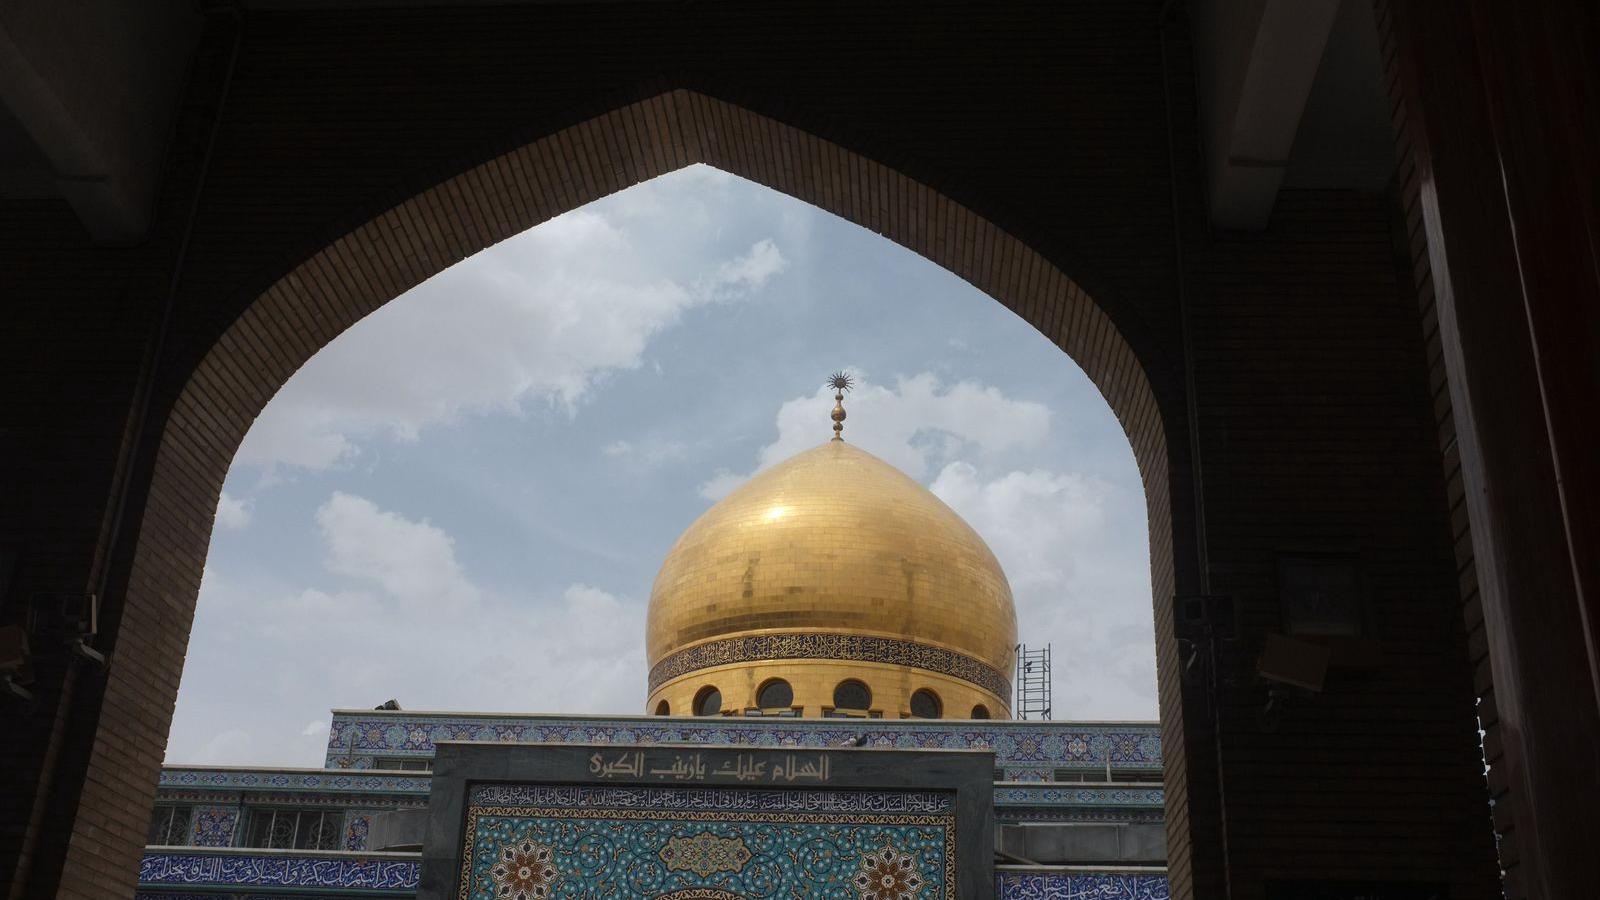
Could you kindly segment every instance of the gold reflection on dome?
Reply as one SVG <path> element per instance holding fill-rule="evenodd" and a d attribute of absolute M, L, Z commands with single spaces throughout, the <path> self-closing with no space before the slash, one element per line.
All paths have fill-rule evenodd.
<path fill-rule="evenodd" d="M 919 661 L 931 657 L 954 659 L 970 673 L 929 680 L 953 714 L 963 715 L 977 701 L 1006 715 L 1009 687 L 971 688 L 974 667 L 1009 679 L 1016 640 L 1015 616 L 1008 581 L 988 546 L 955 512 L 917 482 L 855 445 L 836 438 L 761 472 L 712 507 L 684 532 L 667 556 L 654 584 L 648 613 L 647 650 L 651 666 L 668 672 L 652 684 L 652 704 L 671 694 L 674 712 L 688 712 L 677 698 L 710 676 L 685 671 L 683 658 L 730 643 L 729 638 L 816 633 L 874 638 L 861 645 L 913 647 L 919 662 L 894 661 L 895 680 L 913 688 L 923 668 L 953 674 L 950 664 Z M 754 685 L 769 672 L 802 677 L 793 660 L 777 668 L 767 659 L 718 666 L 714 658 L 694 666 L 717 672 L 731 708 L 747 702 L 727 694 L 741 676 Z M 884 714 L 896 716 L 909 692 L 896 691 Z M 887 670 L 865 679 L 878 684 L 891 673 Z M 864 672 L 880 668 L 877 663 L 856 662 Z"/>

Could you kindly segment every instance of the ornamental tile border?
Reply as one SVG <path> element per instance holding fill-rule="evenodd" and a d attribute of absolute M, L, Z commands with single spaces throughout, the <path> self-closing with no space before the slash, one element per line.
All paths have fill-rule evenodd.
<path fill-rule="evenodd" d="M 715 640 L 679 651 L 666 657 L 650 669 L 647 688 L 652 694 L 662 685 L 687 673 L 721 665 L 773 660 L 814 659 L 878 663 L 919 668 L 967 681 L 999 697 L 1009 707 L 1011 703 L 1011 682 L 1004 674 L 974 657 L 940 647 L 887 637 L 826 633 L 786 633 L 742 636 Z"/>
<path fill-rule="evenodd" d="M 1165 796 L 1160 788 L 1136 789 L 1094 787 L 1041 783 L 1037 785 L 997 785 L 994 789 L 995 808 L 1037 808 L 1041 809 L 1104 808 L 1162 810 Z M 429 789 L 429 780 L 412 778 L 408 797 L 396 798 L 362 796 L 361 803 L 376 808 L 419 808 L 425 805 Z M 368 820 L 375 809 L 358 807 L 346 828 L 346 850 L 364 850 L 365 829 L 371 822 L 357 823 L 356 818 Z M 262 794 L 251 798 L 255 805 L 316 803 L 302 795 L 282 794 Z M 575 791 L 634 790 L 625 788 L 574 788 L 553 786 L 540 789 L 551 793 L 536 802 L 540 805 L 559 805 L 558 795 Z M 185 791 L 162 787 L 160 794 L 163 799 L 214 799 L 200 794 L 193 798 Z M 332 805 L 344 805 L 337 796 L 328 796 L 325 803 Z M 216 808 L 236 811 L 237 807 L 218 804 Z M 330 794 L 342 793 L 324 786 L 320 791 Z"/>
<path fill-rule="evenodd" d="M 200 788 L 234 790 L 281 791 L 336 791 L 344 793 L 366 792 L 404 794 L 412 793 L 427 794 L 432 780 L 427 775 L 371 774 L 357 772 L 312 770 L 290 771 L 263 769 L 206 769 L 174 767 L 161 769 L 158 785 L 164 788 Z"/>
<path fill-rule="evenodd" d="M 994 790 L 994 806 L 1070 806 L 1163 808 L 1164 804 L 1164 790 L 1160 788 L 1144 788 L 1092 787 L 1061 784 L 1046 786 L 996 786 Z"/>
<path fill-rule="evenodd" d="M 1001 872 L 996 874 L 997 900 L 1171 900 L 1170 885 L 1167 875 L 1132 874 L 1036 873 Z"/>
<path fill-rule="evenodd" d="M 591 809 L 603 806 L 622 809 L 683 810 L 730 812 L 784 812 L 886 814 L 945 814 L 951 811 L 954 794 L 936 791 L 853 790 L 796 790 L 749 788 L 629 787 L 572 785 L 482 784 L 472 787 L 469 801 L 475 805 Z"/>
<path fill-rule="evenodd" d="M 336 712 L 329 732 L 327 768 L 349 770 L 354 778 L 371 766 L 373 756 L 420 757 L 432 754 L 436 741 L 480 741 L 510 743 L 608 743 L 626 745 L 668 743 L 745 746 L 839 746 L 865 738 L 864 746 L 901 749 L 992 749 L 1009 779 L 1045 778 L 1052 767 L 1112 765 L 1155 772 L 1161 766 L 1161 743 L 1158 725 L 1062 723 L 819 719 L 789 720 L 717 717 L 700 720 L 674 717 L 592 718 L 479 716 L 455 714 L 399 714 L 391 716 Z"/>
<path fill-rule="evenodd" d="M 1070 807 L 1002 807 L 996 809 L 996 822 L 1002 824 L 1012 824 L 1028 822 L 1061 823 L 1088 822 L 1105 822 L 1121 824 L 1164 824 L 1164 811 L 1159 809 Z"/>
<path fill-rule="evenodd" d="M 1017 806 L 1070 806 L 1152 808 L 1163 807 L 1164 793 L 1161 788 L 1111 788 L 1039 782 L 1025 785 L 998 785 L 993 789 L 996 807 Z M 331 793 L 364 793 L 374 789 L 369 786 L 353 785 L 354 780 L 343 771 L 330 771 L 317 780 L 299 779 L 301 786 L 312 783 L 306 790 Z M 426 799 L 432 780 L 426 776 L 412 776 L 404 779 L 405 787 L 395 786 L 392 791 L 420 799 Z M 302 796 L 270 793 L 250 798 L 256 803 L 267 802 L 302 803 L 309 802 Z M 172 770 L 163 770 L 161 780 L 163 798 L 189 798 L 189 793 L 169 786 L 175 779 L 168 778 Z M 244 772 L 208 772 L 208 775 L 233 776 L 258 782 L 260 773 Z M 362 801 L 385 806 L 399 805 L 412 806 L 404 800 L 386 801 L 383 797 Z M 205 797 L 196 793 L 195 798 Z"/>
<path fill-rule="evenodd" d="M 315 891 L 286 893 L 270 888 L 268 893 L 239 893 L 232 891 L 225 893 L 197 893 L 186 890 L 176 892 L 166 891 L 136 891 L 132 900 L 349 900 L 370 895 L 361 893 L 342 892 L 331 895 L 320 890 Z M 395 892 L 385 891 L 380 896 L 406 897 L 413 896 L 401 891 Z"/>
<path fill-rule="evenodd" d="M 419 880 L 420 860 L 379 859 L 368 857 L 300 856 L 241 853 L 204 853 L 146 852 L 140 866 L 138 885 L 160 887 L 178 886 L 331 889 L 359 889 L 385 891 L 415 891 Z"/>

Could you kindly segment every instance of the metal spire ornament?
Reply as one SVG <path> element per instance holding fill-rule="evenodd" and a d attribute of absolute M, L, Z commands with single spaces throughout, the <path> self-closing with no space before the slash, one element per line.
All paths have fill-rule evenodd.
<path fill-rule="evenodd" d="M 846 413 L 842 404 L 844 393 L 850 391 L 854 385 L 854 381 L 848 373 L 840 371 L 830 376 L 827 385 L 835 390 L 835 396 L 836 404 L 831 414 L 834 434 L 833 440 L 842 441 L 843 422 L 846 418 Z"/>

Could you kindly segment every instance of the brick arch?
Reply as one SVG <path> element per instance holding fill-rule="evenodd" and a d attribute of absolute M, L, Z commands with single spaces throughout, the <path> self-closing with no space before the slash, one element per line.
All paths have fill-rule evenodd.
<path fill-rule="evenodd" d="M 157 765 L 166 737 L 221 485 L 247 429 L 272 396 L 312 355 L 361 318 L 445 268 L 528 228 L 606 195 L 694 163 L 709 164 L 817 206 L 893 240 L 963 278 L 1028 321 L 1082 367 L 1112 408 L 1131 442 L 1146 493 L 1154 597 L 1172 597 L 1174 589 L 1174 525 L 1170 502 L 1168 438 L 1149 372 L 1161 364 L 1139 356 L 1105 310 L 1052 261 L 981 215 L 888 166 L 736 105 L 691 91 L 675 90 L 627 105 L 491 158 L 413 195 L 317 249 L 257 296 L 206 352 L 176 398 L 161 435 L 133 556 L 117 651 L 106 689 L 105 708 L 153 693 L 165 698 L 166 718 L 125 728 L 100 727 L 81 804 L 87 809 L 123 806 L 129 796 L 153 800 L 153 772 L 125 769 L 129 758 Z M 1178 765 L 1168 765 L 1168 819 L 1173 875 L 1187 869 L 1187 807 L 1186 767 L 1171 751 L 1184 747 L 1175 669 L 1177 646 L 1169 611 L 1157 604 L 1157 660 L 1162 684 L 1163 742 Z M 69 854 L 131 851 L 126 871 L 135 871 L 137 847 L 103 846 L 104 836 L 83 839 L 76 826 Z"/>

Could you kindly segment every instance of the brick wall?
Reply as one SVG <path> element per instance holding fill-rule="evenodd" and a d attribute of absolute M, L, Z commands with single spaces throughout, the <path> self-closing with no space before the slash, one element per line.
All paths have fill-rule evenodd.
<path fill-rule="evenodd" d="M 1435 438 L 1442 460 L 1452 558 L 1456 567 L 1469 662 L 1472 667 L 1477 716 L 1480 724 L 1489 792 L 1497 809 L 1494 818 L 1499 865 L 1505 870 L 1508 896 L 1518 897 L 1516 871 L 1517 857 L 1515 827 L 1509 816 L 1509 788 L 1498 765 L 1503 760 L 1503 746 L 1488 656 L 1488 639 L 1479 589 L 1455 422 L 1445 366 L 1421 197 L 1421 180 L 1406 131 L 1406 105 L 1403 98 L 1397 42 L 1387 1 L 1379 0 L 1374 5 L 1385 62 L 1384 84 L 1391 101 L 1391 117 L 1397 141 L 1397 165 L 1395 200 L 1398 210 L 1396 241 L 1401 264 L 1403 287 L 1409 287 L 1420 309 L 1429 399 L 1435 422 Z"/>
<path fill-rule="evenodd" d="M 1453 898 L 1497 896 L 1498 889 L 1476 733 L 1471 671 L 1461 622 L 1433 417 L 1415 304 L 1397 281 L 1390 198 L 1346 192 L 1284 191 L 1264 234 L 1218 234 L 1196 258 L 1195 351 L 1213 591 L 1238 598 L 1238 641 L 1223 644 L 1220 741 L 1234 898 L 1260 897 L 1262 882 L 1320 877 L 1377 878 L 1446 884 Z M 1290 698 L 1276 726 L 1262 722 L 1266 686 L 1250 676 L 1266 634 L 1284 629 L 1278 601 L 1279 554 L 1336 553 L 1353 559 L 1368 588 L 1362 641 L 1336 645 L 1324 691 Z"/>

